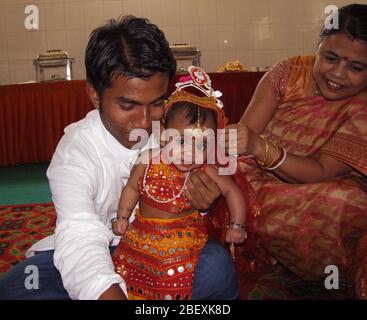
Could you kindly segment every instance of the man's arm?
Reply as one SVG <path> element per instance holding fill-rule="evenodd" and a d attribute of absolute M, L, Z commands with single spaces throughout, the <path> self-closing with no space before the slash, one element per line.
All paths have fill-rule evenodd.
<path fill-rule="evenodd" d="M 59 157 L 55 155 L 47 173 L 54 202 L 57 213 L 57 226 L 55 232 L 55 245 L 54 262 L 61 275 L 64 287 L 72 299 L 91 299 L 119 297 L 124 298 L 125 283 L 122 278 L 115 272 L 109 249 L 109 244 L 112 239 L 112 233 L 106 226 L 99 215 L 95 212 L 94 197 L 96 184 L 93 165 L 88 166 L 80 151 L 73 150 L 73 156 L 65 160 L 65 155 Z"/>

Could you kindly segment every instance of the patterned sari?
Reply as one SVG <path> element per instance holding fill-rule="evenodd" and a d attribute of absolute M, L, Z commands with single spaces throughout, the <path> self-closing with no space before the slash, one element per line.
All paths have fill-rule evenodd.
<path fill-rule="evenodd" d="M 322 281 L 329 275 L 324 272 L 327 265 L 334 265 L 338 267 L 341 284 L 346 280 L 350 294 L 367 299 L 367 178 L 367 92 L 351 98 L 340 101 L 329 101 L 320 96 L 305 97 L 305 89 L 311 80 L 311 75 L 315 56 L 289 58 L 270 69 L 273 86 L 279 101 L 279 105 L 263 134 L 271 141 L 286 149 L 288 153 L 316 159 L 323 153 L 347 164 L 355 169 L 350 173 L 317 183 L 300 184 L 286 183 L 270 172 L 261 169 L 253 159 L 239 158 L 239 170 L 254 190 L 262 212 L 253 215 L 252 227 L 256 243 L 278 261 L 304 280 Z"/>

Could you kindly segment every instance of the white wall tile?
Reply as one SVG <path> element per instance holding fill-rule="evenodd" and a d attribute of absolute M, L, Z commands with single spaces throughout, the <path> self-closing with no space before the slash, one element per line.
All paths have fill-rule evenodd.
<path fill-rule="evenodd" d="M 66 45 L 65 49 L 69 54 L 72 57 L 79 56 L 83 56 L 87 43 L 88 39 L 87 36 L 87 32 L 83 29 L 77 29 L 73 30 L 67 30 L 66 33 Z"/>
<path fill-rule="evenodd" d="M 200 42 L 202 50 L 209 51 L 218 50 L 219 48 L 217 36 L 218 32 L 218 29 L 216 25 L 201 25 L 200 28 Z"/>
<path fill-rule="evenodd" d="M 195 46 L 200 50 L 201 49 L 200 36 L 200 28 L 198 25 L 186 26 L 188 25 L 183 25 L 181 28 L 181 38 L 183 43 L 186 43 Z"/>
<path fill-rule="evenodd" d="M 218 2 L 216 3 L 217 9 L 217 24 L 222 25 L 226 24 L 233 25 L 235 22 L 235 0 L 215 0 Z"/>
<path fill-rule="evenodd" d="M 29 60 L 25 59 L 21 59 L 17 60 L 13 60 L 9 61 L 9 69 L 10 79 L 11 83 L 15 83 L 24 82 L 32 80 L 31 69 L 30 71 L 29 64 Z"/>
<path fill-rule="evenodd" d="M 8 60 L 27 59 L 28 57 L 28 49 L 26 45 L 27 43 L 27 37 L 26 39 L 27 33 L 25 32 L 20 32 L 16 33 L 8 33 L 7 47 L 8 47 Z"/>
<path fill-rule="evenodd" d="M 4 11 L 2 15 L 1 19 L 4 19 L 6 24 L 6 31 L 9 32 L 18 32 L 25 31 L 25 29 L 24 22 L 26 18 L 26 14 L 24 12 L 25 5 L 14 5 L 14 2 L 12 5 L 2 6 Z"/>
<path fill-rule="evenodd" d="M 161 4 L 160 0 L 142 0 L 142 16 L 147 18 L 153 23 L 158 25 L 162 25 L 162 15 L 167 13 L 161 11 Z"/>
<path fill-rule="evenodd" d="M 92 30 L 94 29 L 103 23 L 103 2 L 101 1 L 88 1 L 84 3 L 85 27 L 88 29 Z"/>
<path fill-rule="evenodd" d="M 235 25 L 235 46 L 237 50 L 241 50 L 245 51 L 252 50 L 254 49 L 255 35 L 255 26 L 253 25 Z"/>
<path fill-rule="evenodd" d="M 65 25 L 66 29 L 73 29 L 84 28 L 85 24 L 84 9 L 84 2 L 82 1 L 75 1 L 73 2 L 66 2 L 65 5 Z"/>
<path fill-rule="evenodd" d="M 118 19 L 123 13 L 122 8 L 122 2 L 118 0 L 110 0 L 108 1 L 104 1 L 103 4 L 103 20 L 106 21 L 112 18 Z"/>
<path fill-rule="evenodd" d="M 202 1 L 200 0 L 180 0 L 179 6 L 180 5 L 181 24 L 186 26 L 187 25 L 191 26 L 193 25 L 197 25 L 200 23 L 199 12 L 199 1 Z"/>
<path fill-rule="evenodd" d="M 3 16 L 4 17 L 0 19 L 0 33 L 8 32 L 7 31 L 7 21 L 5 17 L 5 14 L 7 14 L 7 6 L 5 5 L 0 5 L 0 11 Z"/>
<path fill-rule="evenodd" d="M 189 43 L 201 50 L 203 66 L 210 71 L 214 71 L 221 65 L 230 60 L 240 60 L 249 70 L 256 66 L 267 66 L 288 55 L 305 54 L 314 53 L 318 42 L 318 34 L 321 29 L 321 25 L 327 15 L 324 11 L 330 0 L 276 0 L 272 1 L 264 0 L 30 0 L 0 0 L 0 11 L 3 17 L 0 21 L 0 64 L 4 70 L 0 74 L 0 83 L 25 80 L 34 75 L 32 59 L 38 54 L 48 49 L 66 49 L 77 61 L 74 66 L 74 76 L 79 78 L 84 76 L 84 53 L 90 32 L 110 18 L 128 14 L 148 18 L 162 29 L 171 43 Z M 24 8 L 29 3 L 37 5 L 40 15 L 40 30 L 26 31 L 24 27 Z M 351 2 L 350 0 L 336 0 L 332 2 L 340 7 Z M 29 64 L 24 70 L 24 76 L 21 69 L 27 59 Z"/>
<path fill-rule="evenodd" d="M 32 32 L 28 32 L 26 33 L 26 37 L 28 49 L 28 58 L 32 60 L 33 59 L 37 58 L 38 54 L 45 52 L 47 49 L 46 31 L 32 31 Z"/>
<path fill-rule="evenodd" d="M 51 30 L 46 32 L 46 38 L 47 50 L 66 50 L 67 45 L 66 42 L 66 31 L 62 30 L 58 31 Z"/>
<path fill-rule="evenodd" d="M 233 25 L 218 25 L 217 28 L 217 36 L 216 36 L 218 43 L 218 50 L 225 51 L 233 51 L 236 49 L 237 35 L 235 31 L 235 26 Z"/>
<path fill-rule="evenodd" d="M 213 0 L 200 0 L 198 10 L 199 8 L 199 20 L 200 24 L 205 25 L 216 24 L 217 22 L 217 11 L 216 2 Z"/>
<path fill-rule="evenodd" d="M 205 71 L 209 72 L 213 72 L 216 71 L 219 65 L 219 53 L 218 51 L 214 51 L 208 50 L 210 51 L 202 51 L 202 53 L 201 64 Z"/>
<path fill-rule="evenodd" d="M 8 58 L 8 34 L 6 33 L 0 33 L 0 44 L 1 42 L 0 49 L 0 60 L 7 60 Z"/>
<path fill-rule="evenodd" d="M 163 12 L 161 19 L 161 23 L 162 25 L 173 26 L 181 25 L 180 6 L 180 2 L 178 1 L 166 0 L 161 0 L 161 12 Z"/>
<path fill-rule="evenodd" d="M 170 44 L 171 45 L 175 44 L 182 43 L 181 28 L 180 26 L 162 26 L 162 28 L 161 28 L 164 33 L 166 37 L 166 38 Z"/>
<path fill-rule="evenodd" d="M 122 1 L 122 11 L 124 15 L 133 15 L 137 17 L 141 17 L 142 15 L 142 5 L 141 0 L 126 0 Z"/>
<path fill-rule="evenodd" d="M 45 28 L 48 30 L 64 30 L 65 28 L 65 12 L 64 3 L 62 2 L 49 2 L 51 3 L 47 3 L 46 2 L 44 6 L 43 5 L 44 11 L 42 11 L 42 18 L 45 19 Z M 41 12 L 40 14 L 40 19 L 41 17 Z"/>

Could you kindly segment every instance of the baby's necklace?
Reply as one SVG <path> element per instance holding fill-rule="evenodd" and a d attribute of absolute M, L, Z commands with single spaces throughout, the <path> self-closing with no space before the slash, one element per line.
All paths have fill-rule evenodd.
<path fill-rule="evenodd" d="M 185 179 L 182 187 L 178 194 L 174 194 L 174 190 L 173 185 L 172 175 L 169 175 L 171 183 L 171 185 L 172 193 L 173 197 L 168 199 L 162 200 L 156 198 L 151 194 L 150 193 L 146 185 L 146 180 L 147 174 L 149 167 L 149 165 L 148 165 L 145 171 L 143 179 L 143 186 L 144 190 L 148 196 L 150 198 L 155 201 L 159 203 L 168 203 L 173 201 L 180 197 L 183 191 L 185 190 L 187 181 L 189 177 L 190 173 L 191 172 L 186 172 L 185 175 Z"/>

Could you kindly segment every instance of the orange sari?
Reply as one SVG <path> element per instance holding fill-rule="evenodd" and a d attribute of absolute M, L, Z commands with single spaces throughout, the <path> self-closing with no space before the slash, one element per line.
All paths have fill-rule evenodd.
<path fill-rule="evenodd" d="M 253 159 L 239 158 L 239 170 L 244 178 L 249 182 L 255 193 L 262 212 L 254 215 L 252 226 L 256 242 L 278 261 L 304 280 L 323 281 L 326 277 L 325 269 L 329 264 L 338 266 L 341 285 L 346 280 L 350 294 L 367 299 L 367 178 L 367 91 L 358 96 L 340 101 L 329 101 L 319 96 L 305 97 L 305 90 L 310 80 L 315 56 L 289 58 L 270 69 L 274 89 L 279 100 L 279 104 L 271 120 L 264 131 L 264 135 L 271 141 L 286 149 L 288 153 L 315 159 L 324 153 L 349 165 L 354 169 L 351 173 L 316 183 L 302 184 L 285 183 L 271 172 L 262 170 Z"/>

